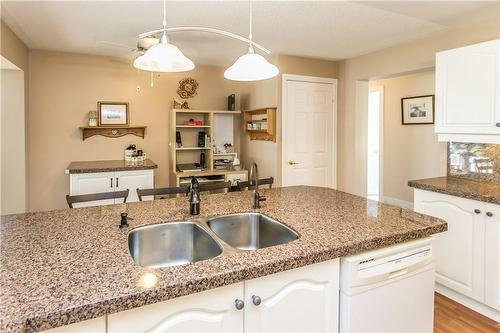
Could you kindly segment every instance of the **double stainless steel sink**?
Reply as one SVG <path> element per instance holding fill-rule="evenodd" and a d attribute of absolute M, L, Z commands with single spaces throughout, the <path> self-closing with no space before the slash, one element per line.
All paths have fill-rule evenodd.
<path fill-rule="evenodd" d="M 128 242 L 130 253 L 135 263 L 141 266 L 152 268 L 175 266 L 210 259 L 218 256 L 224 252 L 255 250 L 287 243 L 299 238 L 297 233 L 283 224 L 261 213 L 241 213 L 215 217 L 208 219 L 193 219 L 193 221 L 182 221 L 143 226 L 131 230 L 128 235 Z"/>

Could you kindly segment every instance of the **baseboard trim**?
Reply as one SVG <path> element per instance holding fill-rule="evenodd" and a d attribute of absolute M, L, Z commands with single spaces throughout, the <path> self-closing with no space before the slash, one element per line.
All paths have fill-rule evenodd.
<path fill-rule="evenodd" d="M 410 202 L 394 198 L 384 196 L 383 198 L 383 202 L 387 204 L 397 206 L 406 209 L 412 210 L 414 209 L 414 205 L 413 202 Z"/>
<path fill-rule="evenodd" d="M 499 323 L 500 321 L 500 312 L 484 304 L 470 298 L 461 294 L 456 292 L 453 290 L 438 283 L 435 283 L 435 291 L 475 311 Z"/>

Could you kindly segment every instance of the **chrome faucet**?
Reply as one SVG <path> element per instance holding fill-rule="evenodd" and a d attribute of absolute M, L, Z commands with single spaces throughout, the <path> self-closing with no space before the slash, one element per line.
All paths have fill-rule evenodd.
<path fill-rule="evenodd" d="M 196 178 L 196 177 L 193 176 L 189 187 L 189 196 L 190 214 L 193 215 L 199 215 L 200 213 L 200 200 L 201 202 L 199 191 L 199 183 Z"/>
<path fill-rule="evenodd" d="M 252 163 L 250 170 L 249 179 L 249 189 L 252 185 L 254 189 L 254 203 L 253 208 L 256 209 L 261 207 L 260 203 L 266 200 L 264 194 L 259 193 L 258 176 L 258 168 L 256 163 Z"/>

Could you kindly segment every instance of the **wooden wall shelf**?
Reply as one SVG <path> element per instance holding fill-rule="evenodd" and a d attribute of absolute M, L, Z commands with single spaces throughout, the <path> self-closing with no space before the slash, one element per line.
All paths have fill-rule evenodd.
<path fill-rule="evenodd" d="M 144 139 L 146 127 L 144 126 L 124 127 L 126 126 L 98 126 L 96 127 L 79 127 L 82 131 L 82 139 L 84 140 L 91 137 L 96 135 L 100 135 L 105 137 L 114 138 L 120 137 L 131 134 L 131 135 L 135 135 Z"/>
<path fill-rule="evenodd" d="M 256 140 L 271 141 L 276 142 L 276 117 L 277 107 L 268 107 L 264 108 L 244 111 L 244 122 L 245 130 L 249 136 L 251 140 Z M 255 124 L 259 128 L 251 129 L 248 128 L 249 124 Z M 258 116 L 258 119 L 253 116 Z M 263 129 L 260 127 L 265 127 Z"/>

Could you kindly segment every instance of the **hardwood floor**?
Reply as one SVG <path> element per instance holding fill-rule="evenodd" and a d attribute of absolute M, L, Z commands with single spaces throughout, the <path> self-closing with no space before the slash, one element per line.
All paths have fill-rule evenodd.
<path fill-rule="evenodd" d="M 500 333 L 500 324 L 442 295 L 435 293 L 434 329 L 434 333 Z"/>

